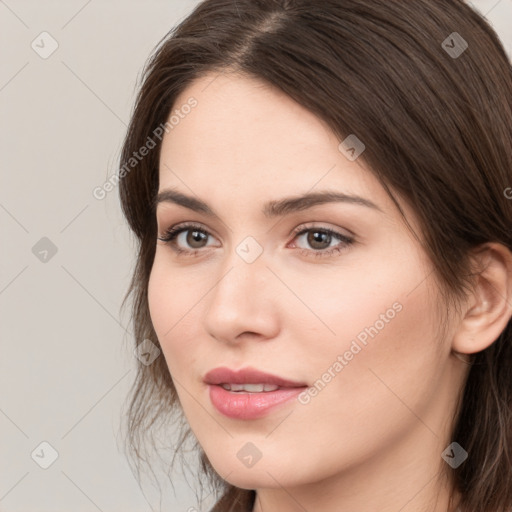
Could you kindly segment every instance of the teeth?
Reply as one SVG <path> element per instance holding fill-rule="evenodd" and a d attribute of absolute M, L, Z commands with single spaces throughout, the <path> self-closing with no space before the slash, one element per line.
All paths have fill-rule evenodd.
<path fill-rule="evenodd" d="M 227 390 L 238 392 L 243 391 L 254 393 L 273 391 L 279 389 L 279 386 L 271 384 L 222 384 L 222 387 Z"/>

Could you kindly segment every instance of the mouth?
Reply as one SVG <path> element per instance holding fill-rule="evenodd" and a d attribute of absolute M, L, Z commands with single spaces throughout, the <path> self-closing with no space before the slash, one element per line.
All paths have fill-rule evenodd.
<path fill-rule="evenodd" d="M 236 371 L 226 367 L 218 367 L 208 372 L 204 377 L 204 382 L 208 384 L 217 385 L 226 385 L 236 387 L 237 385 L 276 386 L 279 388 L 294 388 L 307 386 L 307 383 L 289 380 L 282 377 L 261 371 L 251 367 L 244 368 Z M 259 388 L 252 391 L 255 392 L 267 391 Z"/>
<path fill-rule="evenodd" d="M 223 388 L 229 391 L 237 392 L 258 393 L 273 391 L 279 389 L 283 389 L 276 385 L 270 384 L 237 384 L 234 383 L 230 384 L 220 384 Z"/>
<path fill-rule="evenodd" d="M 225 367 L 221 367 L 208 372 L 203 379 L 208 386 L 210 400 L 216 410 L 225 416 L 235 419 L 248 420 L 260 418 L 268 414 L 278 406 L 283 405 L 307 388 L 307 384 L 287 379 L 251 368 L 247 368 L 236 371 Z"/>

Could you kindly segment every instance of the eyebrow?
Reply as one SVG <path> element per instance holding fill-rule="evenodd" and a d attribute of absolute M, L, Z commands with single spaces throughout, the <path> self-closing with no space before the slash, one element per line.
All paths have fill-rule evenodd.
<path fill-rule="evenodd" d="M 321 192 L 309 193 L 303 195 L 268 201 L 263 208 L 263 213 L 265 217 L 270 218 L 286 215 L 295 212 L 305 210 L 317 205 L 337 202 L 353 204 L 367 207 L 384 213 L 383 210 L 371 201 L 356 195 L 351 195 L 339 192 L 331 191 L 319 191 Z M 174 189 L 165 189 L 158 193 L 154 202 L 154 209 L 158 204 L 167 202 L 176 204 L 219 220 L 220 216 L 203 201 L 194 197 L 186 195 Z"/>

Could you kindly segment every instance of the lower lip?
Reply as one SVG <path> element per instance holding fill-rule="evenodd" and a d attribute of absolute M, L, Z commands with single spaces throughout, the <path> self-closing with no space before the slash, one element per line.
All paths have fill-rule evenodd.
<path fill-rule="evenodd" d="M 229 391 L 218 385 L 209 385 L 209 392 L 210 400 L 218 411 L 224 415 L 231 418 L 248 420 L 260 418 L 264 416 L 272 409 L 292 399 L 301 393 L 307 387 L 288 388 L 284 388 L 273 391 L 257 393 L 241 392 L 235 392 Z"/>

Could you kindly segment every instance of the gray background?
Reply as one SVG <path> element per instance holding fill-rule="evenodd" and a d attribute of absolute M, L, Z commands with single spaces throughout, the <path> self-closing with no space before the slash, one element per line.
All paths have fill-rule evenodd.
<path fill-rule="evenodd" d="M 164 480 L 161 497 L 149 481 L 140 488 L 119 446 L 121 441 L 118 429 L 128 390 L 136 372 L 127 315 L 120 315 L 120 304 L 128 285 L 134 258 L 134 243 L 120 213 L 116 188 L 103 200 L 94 199 L 92 191 L 116 171 L 120 148 L 135 96 L 135 82 L 147 57 L 158 41 L 197 4 L 197 0 L 135 1 L 76 0 L 58 1 L 0 0 L 0 44 L 2 59 L 0 70 L 0 136 L 1 152 L 0 223 L 2 234 L 0 293 L 2 356 L 0 360 L 0 461 L 0 511 L 106 511 L 194 510 L 207 510 L 214 496 L 201 503 L 179 474 L 175 475 L 175 492 Z M 488 17 L 512 56 L 512 0 L 476 0 L 471 3 Z M 51 450 L 42 443 L 46 440 L 58 453 L 58 458 L 45 470 L 39 465 L 51 461 Z M 51 49 L 52 39 L 39 35 L 46 30 L 59 46 L 47 59 L 40 56 Z"/>

